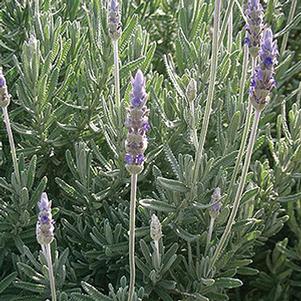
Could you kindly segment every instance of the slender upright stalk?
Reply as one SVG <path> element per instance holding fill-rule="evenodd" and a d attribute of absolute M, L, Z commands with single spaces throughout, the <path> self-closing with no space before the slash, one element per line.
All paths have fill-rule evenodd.
<path fill-rule="evenodd" d="M 198 178 L 199 171 L 202 155 L 203 157 L 203 152 L 205 141 L 208 129 L 209 121 L 212 108 L 212 104 L 215 90 L 216 78 L 218 58 L 218 44 L 219 32 L 220 18 L 221 4 L 221 0 L 215 0 L 214 18 L 213 41 L 212 48 L 212 52 L 210 73 L 209 82 L 207 102 L 206 104 L 205 111 L 203 119 L 201 132 L 199 138 L 198 148 L 195 157 L 195 161 L 193 177 L 192 188 L 193 194 Z"/>
<path fill-rule="evenodd" d="M 192 133 L 192 137 L 193 143 L 195 147 L 196 151 L 198 148 L 198 139 L 196 126 L 195 117 L 195 112 L 194 103 L 192 102 L 190 102 L 191 117 L 192 119 L 191 123 Z"/>
<path fill-rule="evenodd" d="M 7 106 L 3 107 L 2 108 L 3 112 L 4 120 L 6 127 L 9 141 L 12 158 L 13 163 L 15 172 L 16 178 L 19 184 L 21 184 L 21 181 L 19 169 L 16 152 L 16 149 L 13 137 L 12 128 L 11 130 L 11 125 L 7 108 Z"/>
<path fill-rule="evenodd" d="M 227 49 L 229 53 L 231 53 L 233 41 L 233 6 L 230 12 L 228 23 L 228 30 L 227 45 Z"/>
<path fill-rule="evenodd" d="M 159 241 L 157 240 L 154 241 L 156 251 L 156 255 L 159 266 L 160 264 L 160 258 L 159 245 Z"/>
<path fill-rule="evenodd" d="M 130 283 L 129 288 L 128 301 L 133 301 L 134 294 L 135 280 L 135 230 L 136 208 L 136 203 L 137 181 L 137 174 L 132 174 L 131 177 L 131 187 L 130 208 L 130 217 L 129 238 L 129 254 L 130 276 Z"/>
<path fill-rule="evenodd" d="M 207 236 L 207 241 L 206 245 L 205 254 L 207 254 L 209 249 L 210 244 L 212 237 L 213 230 L 215 218 L 211 217 Z"/>
<path fill-rule="evenodd" d="M 240 84 L 239 99 L 239 103 L 242 104 L 245 91 L 246 80 L 248 71 L 249 61 L 249 48 L 247 44 L 245 43 L 243 48 L 244 52 L 243 59 L 242 71 Z M 252 59 L 252 69 L 251 74 L 253 73 L 255 66 L 254 59 Z"/>
<path fill-rule="evenodd" d="M 121 110 L 120 106 L 121 102 L 120 93 L 120 79 L 119 72 L 120 74 L 119 67 L 119 53 L 118 44 L 118 40 L 112 40 L 113 45 L 114 57 L 114 71 L 115 89 L 115 97 L 116 105 L 118 109 L 118 113 L 120 114 L 120 110 Z"/>
<path fill-rule="evenodd" d="M 249 167 L 250 163 L 255 142 L 257 131 L 261 113 L 259 110 L 255 110 L 253 125 L 250 135 L 249 140 L 247 151 L 243 167 L 240 182 L 236 194 L 234 201 L 232 210 L 225 229 L 221 238 L 215 250 L 214 254 L 210 263 L 210 270 L 214 266 L 228 239 L 237 214 L 240 203 L 240 200 L 245 186 L 247 174 Z"/>
<path fill-rule="evenodd" d="M 124 159 L 126 164 L 126 168 L 131 175 L 131 185 L 130 208 L 129 233 L 129 253 L 130 279 L 128 301 L 133 301 L 135 282 L 135 228 L 136 202 L 137 180 L 138 174 L 142 172 L 145 160 L 144 153 L 147 147 L 147 139 L 146 134 L 150 128 L 148 120 L 148 115 L 149 111 L 146 106 L 147 96 L 145 89 L 146 81 L 144 76 L 141 70 L 138 70 L 135 76 L 131 81 L 132 87 L 131 100 L 131 104 L 127 111 L 128 112 L 125 124 L 128 130 L 127 138 L 125 142 L 125 149 L 126 153 Z"/>
<path fill-rule="evenodd" d="M 51 254 L 50 244 L 45 244 L 47 245 L 42 245 L 42 249 L 46 258 L 48 266 L 49 279 L 50 283 L 50 287 L 51 291 L 52 301 L 56 301 L 57 300 L 56 295 L 55 280 L 53 270 L 53 268 Z"/>
<path fill-rule="evenodd" d="M 235 183 L 239 170 L 240 165 L 242 161 L 246 146 L 247 140 L 251 125 L 251 118 L 253 110 L 253 106 L 252 105 L 249 97 L 248 101 L 248 105 L 246 115 L 246 119 L 244 127 L 240 146 L 238 156 L 237 155 L 235 166 L 232 175 L 231 181 L 229 186 L 228 195 L 230 197 L 231 192 Z M 244 71 L 244 67 L 248 66 L 247 60 L 245 61 L 245 55 L 244 60 L 243 72 L 241 84 L 240 89 L 240 95 L 239 97 L 241 102 L 243 101 L 243 97 L 245 84 L 245 80 L 247 72 L 247 67 Z M 255 65 L 255 60 L 256 59 L 252 58 L 252 74 L 254 73 Z M 250 52 L 248 51 L 248 47 L 246 44 L 244 47 L 246 55 L 246 53 Z M 243 83 L 243 79 L 244 77 L 244 81 Z"/>
<path fill-rule="evenodd" d="M 219 49 L 222 44 L 226 34 L 227 27 L 231 12 L 233 11 L 233 7 L 235 2 L 235 0 L 229 0 L 228 3 L 228 4 L 221 27 L 220 34 L 218 40 L 218 47 Z"/>
<path fill-rule="evenodd" d="M 292 20 L 294 16 L 296 9 L 297 4 L 297 0 L 292 0 L 292 2 L 291 4 L 288 18 L 287 23 L 290 23 Z M 280 51 L 280 55 L 282 55 L 284 52 L 286 48 L 288 40 L 289 34 L 289 32 L 288 32 L 284 34 L 282 42 Z"/>

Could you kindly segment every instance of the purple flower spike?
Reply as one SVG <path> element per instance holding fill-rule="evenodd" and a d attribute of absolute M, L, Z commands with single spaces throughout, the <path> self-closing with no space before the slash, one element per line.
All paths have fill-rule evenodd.
<path fill-rule="evenodd" d="M 258 62 L 253 75 L 252 76 L 250 91 L 251 101 L 256 110 L 260 111 L 264 109 L 269 100 L 269 96 L 272 90 L 276 84 L 274 77 L 275 71 L 275 66 L 277 63 L 278 52 L 277 45 L 276 41 L 273 41 L 273 34 L 270 28 L 268 28 L 264 31 L 259 52 Z"/>
<path fill-rule="evenodd" d="M 53 227 L 54 222 L 52 218 L 51 209 L 51 203 L 48 199 L 46 192 L 42 192 L 41 198 L 38 204 L 39 212 L 38 219 L 36 227 L 36 233 L 37 241 L 42 245 L 50 244 L 53 241 L 54 237 L 54 225 Z"/>
<path fill-rule="evenodd" d="M 121 23 L 120 19 L 119 4 L 118 0 L 111 0 L 110 6 L 109 9 L 109 15 L 108 22 L 109 32 L 111 39 L 116 41 L 117 40 L 120 38 L 122 30 L 121 27 Z"/>
<path fill-rule="evenodd" d="M 138 70 L 135 76 L 132 80 L 131 106 L 129 107 L 128 112 L 127 118 L 125 124 L 128 129 L 128 133 L 127 138 L 125 143 L 126 153 L 125 160 L 127 168 L 131 174 L 137 174 L 141 172 L 143 168 L 144 160 L 145 162 L 144 153 L 147 147 L 147 141 L 146 132 L 148 132 L 150 128 L 148 117 L 149 111 L 146 106 L 147 96 L 145 89 L 145 79 L 143 74 L 141 70 Z"/>
<path fill-rule="evenodd" d="M 246 33 L 245 43 L 249 46 L 251 55 L 255 58 L 257 56 L 260 45 L 260 41 L 262 36 L 263 26 L 263 8 L 259 0 L 249 0 L 247 4 L 246 14 L 247 22 L 246 27 L 247 35 Z"/>

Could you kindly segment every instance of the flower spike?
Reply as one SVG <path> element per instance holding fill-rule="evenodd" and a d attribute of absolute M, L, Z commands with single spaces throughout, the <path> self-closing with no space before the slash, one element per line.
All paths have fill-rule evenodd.
<path fill-rule="evenodd" d="M 277 85 L 274 78 L 275 70 L 275 66 L 277 63 L 278 50 L 276 41 L 273 41 L 273 34 L 270 28 L 264 29 L 264 31 L 261 43 L 261 47 L 259 51 L 259 56 L 257 65 L 251 81 L 250 96 L 251 96 L 250 100 L 255 109 L 260 111 L 264 109 L 269 100 L 271 91 Z"/>
<path fill-rule="evenodd" d="M 246 16 L 247 20 L 246 28 L 247 34 L 245 39 L 245 43 L 249 46 L 251 55 L 255 58 L 257 56 L 260 45 L 263 29 L 263 8 L 260 2 L 260 0 L 248 0 L 246 12 Z"/>
<path fill-rule="evenodd" d="M 126 151 L 125 160 L 126 166 L 131 174 L 138 174 L 142 171 L 144 162 L 145 161 L 144 154 L 147 147 L 147 140 L 146 133 L 150 130 L 150 126 L 148 121 L 148 117 L 149 111 L 146 106 L 147 96 L 145 89 L 145 79 L 143 74 L 141 70 L 138 70 L 136 74 L 134 79 L 132 79 L 132 83 L 131 104 L 128 110 L 128 115 L 125 124 L 128 129 L 128 133 L 127 138 L 125 144 Z"/>

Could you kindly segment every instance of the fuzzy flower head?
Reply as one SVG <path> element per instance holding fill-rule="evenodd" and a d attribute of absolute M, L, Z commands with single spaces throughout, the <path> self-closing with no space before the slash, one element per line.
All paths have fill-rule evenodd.
<path fill-rule="evenodd" d="M 119 3 L 118 0 L 111 0 L 109 7 L 109 15 L 108 22 L 109 32 L 111 39 L 116 41 L 117 40 L 120 38 L 122 31 L 120 17 Z"/>
<path fill-rule="evenodd" d="M 10 95 L 9 95 L 6 83 L 6 80 L 2 72 L 2 70 L 0 67 L 0 107 L 2 107 L 3 108 L 8 106 L 10 102 Z"/>
<path fill-rule="evenodd" d="M 211 218 L 215 218 L 219 215 L 221 208 L 221 201 L 220 203 L 221 197 L 221 190 L 218 186 L 217 188 L 215 188 L 213 193 L 211 197 L 211 207 L 209 209 L 209 213 L 211 217 Z"/>
<path fill-rule="evenodd" d="M 48 199 L 46 192 L 42 192 L 41 198 L 38 204 L 39 212 L 38 219 L 36 227 L 36 233 L 37 241 L 42 245 L 50 244 L 53 241 L 54 237 L 54 225 L 53 227 L 54 222 L 52 218 L 51 209 L 51 203 Z"/>
<path fill-rule="evenodd" d="M 246 16 L 247 20 L 246 28 L 247 34 L 246 33 L 245 43 L 249 46 L 251 55 L 255 58 L 257 56 L 260 45 L 263 29 L 263 8 L 260 2 L 260 0 L 248 0 L 246 12 Z"/>
<path fill-rule="evenodd" d="M 276 85 L 274 77 L 275 71 L 275 66 L 277 63 L 278 52 L 277 45 L 276 41 L 273 41 L 273 34 L 270 28 L 264 29 L 264 31 L 259 52 L 259 56 L 257 65 L 251 81 L 251 86 L 250 91 L 251 101 L 256 110 L 260 111 L 264 109 L 269 100 L 270 94 L 272 90 Z"/>
<path fill-rule="evenodd" d="M 160 222 L 158 218 L 154 213 L 151 218 L 150 231 L 150 235 L 153 241 L 159 241 L 161 239 L 162 235 L 161 223 Z"/>
<path fill-rule="evenodd" d="M 131 174 L 137 174 L 141 172 L 143 168 L 144 160 L 145 162 L 144 153 L 147 147 L 147 140 L 146 133 L 150 130 L 150 126 L 148 120 L 148 115 L 149 111 L 146 106 L 147 96 L 145 89 L 145 79 L 143 74 L 141 70 L 138 70 L 136 74 L 134 79 L 132 79 L 132 83 L 131 104 L 128 110 L 127 118 L 125 124 L 128 130 L 127 138 L 125 144 L 126 153 L 125 158 L 126 167 Z"/>

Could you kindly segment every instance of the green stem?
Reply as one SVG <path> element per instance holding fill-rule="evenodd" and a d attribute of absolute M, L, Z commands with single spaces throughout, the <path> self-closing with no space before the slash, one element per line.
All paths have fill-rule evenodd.
<path fill-rule="evenodd" d="M 209 249 L 210 244 L 212 237 L 213 230 L 215 218 L 211 217 L 208 231 L 207 240 L 205 252 L 205 254 L 207 254 Z"/>
<path fill-rule="evenodd" d="M 224 17 L 221 28 L 220 35 L 218 41 L 218 47 L 219 49 L 222 44 L 226 33 L 228 23 L 229 21 L 230 15 L 233 10 L 233 7 L 235 2 L 234 0 L 230 0 L 228 3 L 228 4 Z"/>
<path fill-rule="evenodd" d="M 195 147 L 196 151 L 198 147 L 198 139 L 196 126 L 195 117 L 195 113 L 194 102 L 190 102 L 190 108 L 192 121 L 191 122 L 192 135 L 193 143 Z"/>
<path fill-rule="evenodd" d="M 229 17 L 228 24 L 228 30 L 227 45 L 227 49 L 230 54 L 232 50 L 233 38 L 233 6 L 232 6 Z"/>
<path fill-rule="evenodd" d="M 159 267 L 161 263 L 160 261 L 160 257 L 159 244 L 159 240 L 155 240 L 154 242 L 156 251 L 156 255 L 158 263 Z"/>
<path fill-rule="evenodd" d="M 53 270 L 53 268 L 51 254 L 50 244 L 46 244 L 48 245 L 44 245 L 44 249 L 42 248 L 44 252 L 44 254 L 47 260 L 49 276 L 50 286 L 51 291 L 52 301 L 56 301 L 57 300 L 56 295 L 55 280 Z"/>
<path fill-rule="evenodd" d="M 247 140 L 251 125 L 251 118 L 253 110 L 253 107 L 249 98 L 248 103 L 247 111 L 246 115 L 246 119 L 243 131 L 241 142 L 238 155 L 236 159 L 236 161 L 229 187 L 228 196 L 229 197 L 231 197 L 231 193 L 235 183 L 245 151 Z M 242 80 L 240 86 L 240 93 L 239 98 L 241 104 L 243 101 L 244 90 L 246 79 L 248 60 L 245 55 L 248 54 L 248 46 L 246 45 L 244 46 L 245 50 L 244 60 L 243 67 L 243 71 Z M 252 74 L 254 73 L 255 67 L 255 60 L 256 59 L 252 58 Z"/>
<path fill-rule="evenodd" d="M 12 130 L 8 112 L 7 107 L 7 106 L 2 108 L 3 112 L 4 120 L 6 127 L 9 141 L 12 158 L 16 178 L 19 184 L 21 184 L 21 180 L 18 163 L 17 159 L 15 143 L 14 142 Z"/>
<path fill-rule="evenodd" d="M 261 112 L 255 109 L 255 114 L 254 118 L 253 125 L 250 136 L 246 155 L 243 167 L 240 182 L 236 194 L 234 201 L 232 210 L 225 229 L 221 238 L 214 253 L 211 261 L 209 271 L 214 266 L 220 254 L 224 248 L 227 241 L 231 232 L 232 227 L 235 221 L 235 218 L 237 214 L 240 203 L 240 200 L 245 186 L 247 174 L 249 167 L 255 142 Z"/>
<path fill-rule="evenodd" d="M 212 106 L 213 99 L 215 90 L 217 68 L 218 58 L 218 44 L 219 30 L 220 20 L 221 0 L 215 0 L 214 21 L 214 25 L 212 49 L 212 53 L 210 73 L 208 92 L 207 102 L 206 104 L 205 111 L 203 119 L 201 132 L 199 138 L 198 148 L 195 157 L 195 161 L 193 178 L 192 183 L 192 188 L 193 194 L 198 178 L 199 171 L 201 160 L 203 153 L 204 145 L 208 129 L 209 122 Z"/>
<path fill-rule="evenodd" d="M 114 59 L 114 71 L 115 89 L 115 100 L 118 111 L 119 116 L 119 122 L 120 120 L 121 103 L 120 90 L 120 80 L 119 61 L 119 57 L 118 40 L 113 40 L 112 43 L 113 43 Z"/>
<path fill-rule="evenodd" d="M 292 2 L 291 4 L 288 18 L 287 23 L 288 25 L 291 22 L 294 16 L 296 9 L 297 4 L 297 0 L 292 0 Z M 284 34 L 281 46 L 280 54 L 281 56 L 284 52 L 286 48 L 289 36 L 289 32 L 288 32 Z"/>
<path fill-rule="evenodd" d="M 129 236 L 129 254 L 130 276 L 130 283 L 129 288 L 128 301 L 133 301 L 134 296 L 135 278 L 135 229 L 136 207 L 136 203 L 137 181 L 137 174 L 132 174 L 131 177 L 131 187 L 130 208 L 130 215 Z"/>
<path fill-rule="evenodd" d="M 246 80 L 248 71 L 249 59 L 249 48 L 247 44 L 244 44 L 244 51 L 243 62 L 241 79 L 240 84 L 239 99 L 239 103 L 242 104 L 245 91 Z M 255 66 L 255 61 L 253 57 L 252 60 L 252 68 L 251 75 L 253 74 Z"/>

